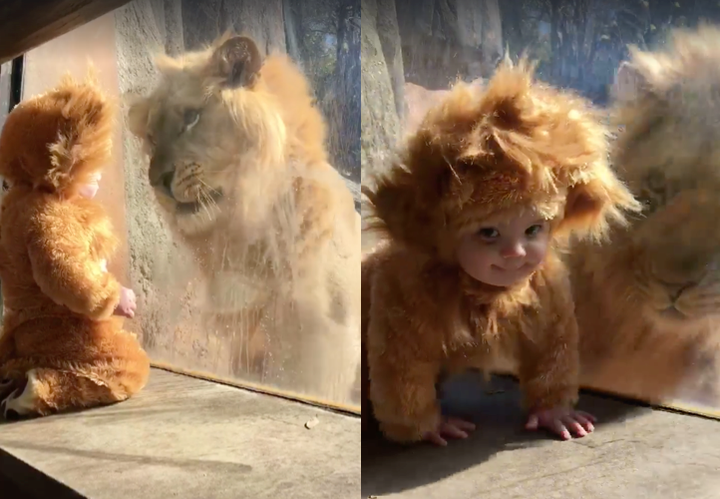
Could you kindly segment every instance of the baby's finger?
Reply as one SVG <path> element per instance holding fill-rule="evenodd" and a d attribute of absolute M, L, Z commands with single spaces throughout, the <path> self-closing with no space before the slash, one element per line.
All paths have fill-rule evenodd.
<path fill-rule="evenodd" d="M 529 430 L 537 430 L 539 425 L 539 419 L 537 415 L 533 414 L 531 414 L 528 419 L 525 428 Z"/>
<path fill-rule="evenodd" d="M 468 437 L 468 434 L 464 431 L 448 423 L 445 423 L 441 425 L 439 433 L 442 435 L 458 439 L 463 439 Z"/>
<path fill-rule="evenodd" d="M 564 423 L 571 433 L 575 434 L 578 437 L 583 437 L 587 435 L 586 431 L 581 424 L 570 416 L 563 418 Z"/>
<path fill-rule="evenodd" d="M 457 418 L 448 418 L 447 423 L 456 427 L 464 431 L 471 431 L 476 429 L 476 425 L 469 421 L 464 420 Z"/>
<path fill-rule="evenodd" d="M 424 436 L 424 440 L 425 440 L 437 446 L 447 446 L 447 441 L 441 437 L 438 432 L 427 432 Z"/>
<path fill-rule="evenodd" d="M 577 420 L 577 416 L 579 416 L 586 419 L 587 420 L 592 423 L 596 423 L 597 422 L 597 418 L 591 414 L 588 413 L 583 411 L 577 411 L 573 414 L 575 414 Z"/>
<path fill-rule="evenodd" d="M 564 440 L 568 440 L 572 438 L 570 433 L 562 421 L 558 419 L 554 419 L 551 425 L 551 430 L 553 431 Z"/>
<path fill-rule="evenodd" d="M 588 432 L 590 432 L 594 431 L 594 426 L 592 422 L 585 416 L 581 413 L 577 413 L 574 415 L 574 419 Z"/>

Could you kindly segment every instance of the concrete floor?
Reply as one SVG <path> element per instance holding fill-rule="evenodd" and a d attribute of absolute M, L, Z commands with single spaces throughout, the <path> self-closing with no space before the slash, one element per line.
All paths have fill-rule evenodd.
<path fill-rule="evenodd" d="M 84 412 L 0 425 L 0 497 L 12 499 L 78 498 L 72 490 L 92 499 L 138 498 L 149 499 L 226 499 L 327 498 L 518 499 L 552 498 L 705 499 L 720 499 L 720 421 L 642 407 L 603 397 L 584 394 L 580 406 L 601 418 L 595 434 L 572 442 L 559 442 L 544 434 L 524 433 L 515 383 L 507 378 L 495 378 L 487 391 L 473 374 L 456 380 L 446 389 L 445 404 L 448 412 L 464 415 L 474 414 L 479 428 L 468 441 L 454 441 L 445 449 L 422 445 L 403 449 L 386 443 L 373 434 L 360 435 L 359 419 L 200 380 L 155 370 L 146 391 L 126 403 Z M 29 473 L 30 466 L 20 466 L 19 459 L 48 476 Z M 14 489 L 2 479 L 10 478 L 24 487 Z M 318 424 L 309 430 L 304 424 L 317 418 Z M 51 478 L 68 486 L 61 491 Z"/>
<path fill-rule="evenodd" d="M 490 387 L 484 387 L 479 375 L 469 374 L 446 386 L 445 403 L 447 412 L 467 416 L 477 422 L 478 428 L 467 441 L 451 441 L 447 448 L 422 445 L 401 448 L 382 441 L 376 433 L 362 436 L 362 475 L 361 496 L 365 498 L 442 499 L 605 499 L 609 498 L 628 499 L 720 499 L 720 421 L 646 407 L 612 398 L 583 394 L 579 407 L 596 415 L 600 419 L 595 432 L 588 437 L 568 442 L 559 441 L 546 434 L 524 432 L 524 420 L 519 408 L 519 394 L 515 383 L 507 378 L 494 378 Z M 371 249 L 378 240 L 371 233 L 363 233 L 363 252 Z"/>
<path fill-rule="evenodd" d="M 527 433 L 522 429 L 524 421 L 518 408 L 519 396 L 513 381 L 506 378 L 495 378 L 489 388 L 500 392 L 485 393 L 478 376 L 469 375 L 456 381 L 446 390 L 446 411 L 459 415 L 473 414 L 479 428 L 467 441 L 452 441 L 445 449 L 422 444 L 411 448 L 397 447 L 380 441 L 376 434 L 364 434 L 362 445 L 362 497 L 417 499 L 527 499 L 576 498 L 669 499 L 673 498 L 720 499 L 720 421 L 633 405 L 605 397 L 583 395 L 580 408 L 595 414 L 600 420 L 595 433 L 585 438 L 567 442 L 558 441 L 545 434 Z"/>
<path fill-rule="evenodd" d="M 154 369 L 149 386 L 136 397 L 118 405 L 88 411 L 0 425 L 0 449 L 91 499 L 201 499 L 276 499 L 282 497 L 297 499 L 357 499 L 360 486 L 360 467 L 361 443 L 359 418 L 341 415 L 301 404 Z M 52 495 L 35 492 L 31 497 L 61 499 L 62 495 L 53 491 Z M 304 425 L 315 418 L 318 423 L 309 430 Z M 0 475 L 0 498 L 16 499 L 3 493 Z"/>

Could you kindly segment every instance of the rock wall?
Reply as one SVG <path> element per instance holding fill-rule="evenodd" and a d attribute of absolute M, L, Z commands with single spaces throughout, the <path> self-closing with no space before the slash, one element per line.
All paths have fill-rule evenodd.
<path fill-rule="evenodd" d="M 189 252 L 174 240 L 158 208 L 147 178 L 148 160 L 141 154 L 139 141 L 128 132 L 125 120 L 127 109 L 123 106 L 123 144 L 127 233 L 129 244 L 131 285 L 138 295 L 139 307 L 143 312 L 138 315 L 146 346 L 156 358 L 159 353 L 162 361 L 174 361 L 170 352 L 187 350 L 188 356 L 193 346 L 174 345 L 174 331 L 182 319 L 182 295 L 178 293 L 192 277 L 193 262 Z M 114 12 L 119 86 L 121 93 L 149 91 L 157 81 L 153 62 L 154 55 L 166 51 L 176 54 L 184 48 L 184 42 L 179 3 L 168 0 L 136 0 Z"/>
<path fill-rule="evenodd" d="M 444 89 L 458 78 L 471 80 L 480 77 L 487 77 L 492 71 L 503 52 L 502 35 L 502 23 L 498 0 L 395 0 L 397 5 L 398 25 L 402 43 L 406 80 L 430 89 Z"/>
<path fill-rule="evenodd" d="M 362 183 L 365 183 L 386 162 L 400 137 L 401 129 L 401 120 L 404 113 L 404 89 L 403 62 L 394 0 L 363 0 L 361 6 L 361 60 L 362 106 L 361 110 L 362 122 L 361 153 Z"/>

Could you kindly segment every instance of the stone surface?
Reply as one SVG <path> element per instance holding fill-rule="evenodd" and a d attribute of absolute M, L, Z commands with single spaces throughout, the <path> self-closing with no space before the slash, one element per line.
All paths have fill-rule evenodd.
<path fill-rule="evenodd" d="M 523 418 L 519 408 L 519 394 L 514 383 L 506 378 L 495 378 L 490 386 L 484 388 L 472 374 L 457 380 L 446 389 L 445 404 L 448 412 L 472 415 L 479 428 L 467 441 L 452 441 L 447 448 L 436 448 L 429 445 L 402 448 L 382 442 L 375 434 L 363 435 L 362 497 L 417 499 L 505 499 L 566 498 L 603 499 L 607 498 L 662 499 L 689 497 L 696 499 L 715 499 L 720 488 L 719 421 L 643 407 L 599 396 L 584 395 L 579 406 L 600 418 L 595 434 L 569 442 L 558 441 L 544 434 L 530 434 L 523 430 Z"/>
<path fill-rule="evenodd" d="M 357 499 L 360 486 L 360 420 L 310 406 L 154 369 L 148 387 L 136 397 L 118 405 L 75 413 L 0 425 L 0 449 L 21 460 L 91 499 L 170 499 L 246 499 L 274 499 L 285 497 L 296 499 Z"/>

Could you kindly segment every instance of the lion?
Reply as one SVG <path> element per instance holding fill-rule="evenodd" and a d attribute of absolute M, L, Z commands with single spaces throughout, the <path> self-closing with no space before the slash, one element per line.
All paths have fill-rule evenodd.
<path fill-rule="evenodd" d="M 720 52 L 720 29 L 704 26 L 695 31 L 674 31 L 672 46 L 661 52 L 647 52 L 632 47 L 630 60 L 619 68 L 615 119 L 625 128 L 618 138 L 611 156 L 618 172 L 644 206 L 643 215 L 630 217 L 631 226 L 614 228 L 610 244 L 600 245 L 581 243 L 574 245 L 571 260 L 576 309 L 581 335 L 582 385 L 658 403 L 680 398 L 714 405 L 719 402 L 717 381 L 718 333 L 720 326 L 720 195 L 720 129 L 717 125 L 720 114 Z"/>
<path fill-rule="evenodd" d="M 232 329 L 233 369 L 237 375 L 262 377 L 263 381 L 311 395 L 346 400 L 360 357 L 360 218 L 351 193 L 328 160 L 325 123 L 313 101 L 307 79 L 286 55 L 274 54 L 264 58 L 251 38 L 226 34 L 206 49 L 184 53 L 178 57 L 160 56 L 155 63 L 163 79 L 148 96 L 132 95 L 127 117 L 130 131 L 141 140 L 150 161 L 148 178 L 164 215 L 174 233 L 192 249 L 207 284 L 208 319 L 216 330 Z"/>

